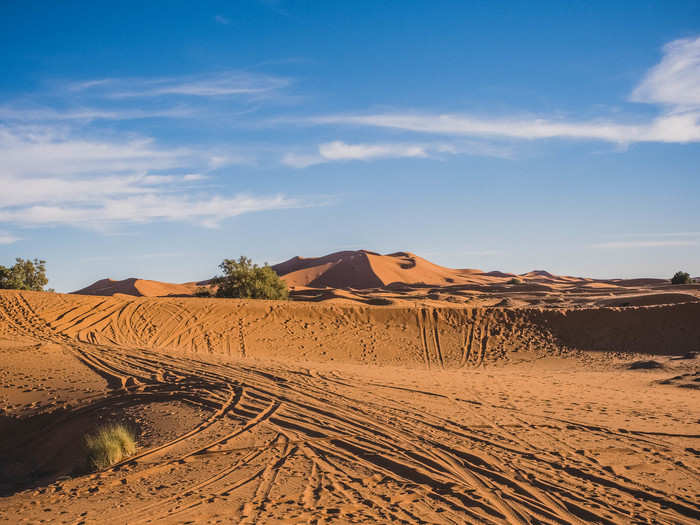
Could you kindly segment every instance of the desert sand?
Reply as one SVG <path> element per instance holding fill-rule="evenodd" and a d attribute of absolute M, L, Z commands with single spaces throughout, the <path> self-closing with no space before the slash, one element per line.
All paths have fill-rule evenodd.
<path fill-rule="evenodd" d="M 675 286 L 663 279 L 611 279 L 607 280 L 555 275 L 543 270 L 536 270 L 522 274 L 472 269 L 453 269 L 440 266 L 409 252 L 400 252 L 384 255 L 366 250 L 338 252 L 321 257 L 306 258 L 294 257 L 272 267 L 289 286 L 291 299 L 296 300 L 344 304 L 401 305 L 450 306 L 456 304 L 477 307 L 535 307 L 572 309 L 605 306 L 632 307 L 700 301 L 700 284 Z M 83 295 L 111 296 L 119 294 L 143 297 L 176 297 L 193 296 L 198 289 L 214 290 L 210 280 L 177 284 L 134 278 L 120 280 L 103 279 L 73 293 Z M 515 278 L 519 284 L 511 284 Z"/>
<path fill-rule="evenodd" d="M 109 296 L 0 291 L 0 409 L 0 519 L 9 523 L 615 523 L 698 523 L 700 516 L 700 363 L 694 351 L 700 349 L 700 303 L 684 302 L 646 306 L 487 307 L 414 300 L 375 307 L 355 301 L 283 302 L 183 297 L 142 297 L 121 293 Z M 98 472 L 81 471 L 83 436 L 102 422 L 125 422 L 137 431 L 138 453 L 122 463 Z"/>

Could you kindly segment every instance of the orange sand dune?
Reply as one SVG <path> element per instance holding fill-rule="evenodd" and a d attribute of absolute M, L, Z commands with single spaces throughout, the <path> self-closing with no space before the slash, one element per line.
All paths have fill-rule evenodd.
<path fill-rule="evenodd" d="M 493 275 L 470 269 L 460 270 L 446 268 L 432 263 L 410 252 L 400 252 L 384 255 L 365 250 L 340 252 L 317 258 L 306 258 L 296 257 L 272 267 L 290 286 L 296 286 L 363 289 L 387 286 L 394 284 L 441 286 L 453 284 L 484 283 L 502 281 L 512 278 L 514 274 L 505 274 Z"/>
<path fill-rule="evenodd" d="M 177 297 L 100 297 L 0 290 L 0 522 L 113 524 L 132 523 L 478 523 L 501 525 L 533 523 L 690 524 L 700 520 L 698 434 L 698 360 L 692 350 L 700 347 L 700 302 L 650 307 L 571 309 L 436 307 L 411 304 L 379 307 L 332 302 L 355 292 L 326 288 L 330 302 L 312 303 Z M 117 421 L 135 430 L 136 454 L 96 473 L 87 467 L 81 441 L 103 423 Z"/>
<path fill-rule="evenodd" d="M 669 282 L 659 279 L 614 280 L 599 280 L 587 278 L 555 275 L 543 270 L 536 270 L 522 274 L 518 274 L 496 271 L 485 272 L 477 269 L 453 269 L 440 266 L 409 252 L 397 252 L 385 255 L 365 250 L 357 251 L 343 251 L 316 258 L 295 257 L 272 267 L 289 285 L 294 287 L 301 286 L 315 288 L 341 288 L 364 289 L 384 287 L 401 284 L 412 286 L 420 285 L 436 287 L 465 284 L 488 285 L 506 284 L 515 277 L 525 283 L 550 285 L 558 288 L 575 286 L 584 287 L 601 287 L 659 285 Z"/>
<path fill-rule="evenodd" d="M 153 297 L 166 296 L 193 295 L 198 287 L 198 283 L 191 282 L 191 283 L 178 284 L 134 278 L 129 278 L 117 281 L 110 279 L 103 279 L 96 282 L 89 286 L 71 293 L 83 295 L 91 295 L 108 296 L 116 294 L 122 294 L 136 296 Z"/>
<path fill-rule="evenodd" d="M 543 270 L 536 270 L 519 275 L 497 271 L 486 272 L 475 269 L 453 269 L 440 266 L 409 252 L 397 252 L 385 255 L 365 250 L 338 252 L 315 258 L 295 257 L 272 267 L 289 286 L 291 299 L 299 301 L 395 306 L 416 304 L 433 307 L 459 305 L 474 307 L 543 307 L 555 309 L 588 308 L 607 305 L 625 307 L 700 301 L 700 285 L 671 286 L 668 281 L 659 279 L 599 280 L 587 278 L 555 275 Z M 118 294 L 147 297 L 166 296 L 193 296 L 199 287 L 211 285 L 211 281 L 192 282 L 176 284 L 132 278 L 119 281 L 104 279 L 74 293 L 84 295 L 112 296 Z"/>
<path fill-rule="evenodd" d="M 314 303 L 181 297 L 160 298 L 115 296 L 108 299 L 76 295 L 3 291 L 0 295 L 0 315 L 8 318 L 32 311 L 33 323 L 44 326 L 61 336 L 88 343 L 184 351 L 324 361 L 328 360 L 388 364 L 406 364 L 445 368 L 464 366 L 472 361 L 496 361 L 510 358 L 511 352 L 537 349 L 542 355 L 572 350 L 617 351 L 657 354 L 679 354 L 700 349 L 700 302 L 687 297 L 666 299 L 667 306 L 580 309 L 492 308 L 473 308 L 462 306 L 417 307 L 413 304 L 377 306 L 340 303 Z M 644 296 L 628 299 L 644 305 Z M 334 293 L 334 298 L 342 298 L 343 294 Z"/>

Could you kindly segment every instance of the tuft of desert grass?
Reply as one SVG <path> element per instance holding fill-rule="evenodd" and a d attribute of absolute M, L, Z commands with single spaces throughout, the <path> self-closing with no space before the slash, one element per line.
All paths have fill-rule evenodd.
<path fill-rule="evenodd" d="M 136 441 L 133 432 L 125 426 L 121 424 L 111 424 L 100 427 L 94 434 L 85 436 L 85 445 L 90 465 L 98 470 L 104 469 L 121 461 L 134 454 L 136 450 Z"/>

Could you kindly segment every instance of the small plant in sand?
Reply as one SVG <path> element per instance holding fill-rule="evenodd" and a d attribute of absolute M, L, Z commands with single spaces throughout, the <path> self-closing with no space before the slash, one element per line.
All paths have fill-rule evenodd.
<path fill-rule="evenodd" d="M 262 267 L 255 264 L 248 257 L 242 256 L 237 260 L 231 259 L 225 259 L 219 266 L 224 275 L 216 277 L 212 282 L 218 285 L 216 297 L 237 298 L 270 299 L 287 299 L 289 292 L 286 284 L 275 272 L 271 267 L 266 264 Z"/>
<path fill-rule="evenodd" d="M 517 285 L 522 284 L 522 280 L 518 278 L 513 278 L 508 281 L 508 284 L 515 285 Z"/>
<path fill-rule="evenodd" d="M 686 284 L 691 284 L 692 280 L 690 276 L 687 272 L 679 271 L 674 274 L 670 282 L 675 285 Z"/>
<path fill-rule="evenodd" d="M 90 466 L 97 470 L 104 469 L 121 461 L 134 454 L 136 450 L 136 441 L 132 431 L 122 424 L 111 424 L 100 427 L 96 432 L 85 437 L 85 447 L 87 451 L 87 458 Z"/>

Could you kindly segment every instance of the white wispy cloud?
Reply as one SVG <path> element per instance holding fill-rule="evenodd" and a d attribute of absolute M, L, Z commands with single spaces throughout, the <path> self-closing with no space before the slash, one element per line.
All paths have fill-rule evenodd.
<path fill-rule="evenodd" d="M 165 148 L 157 146 L 154 138 L 146 137 L 121 139 L 117 138 L 86 138 L 76 135 L 68 128 L 45 125 L 26 126 L 22 125 L 12 126 L 0 124 L 0 176 L 20 176 L 47 177 L 65 175 L 75 176 L 89 174 L 102 176 L 127 173 L 131 175 L 180 168 L 205 167 L 209 169 L 217 169 L 228 165 L 253 163 L 251 159 L 235 152 L 222 153 L 216 150 L 175 147 Z M 199 172 L 191 172 L 199 176 L 204 176 Z"/>
<path fill-rule="evenodd" d="M 403 144 L 350 144 L 340 141 L 334 141 L 319 145 L 317 153 L 307 154 L 288 153 L 283 158 L 283 163 L 296 168 L 301 168 L 328 162 L 350 160 L 370 160 L 384 158 L 419 157 L 427 157 L 428 154 L 425 147 L 419 145 Z"/>
<path fill-rule="evenodd" d="M 155 118 L 189 118 L 197 114 L 193 109 L 181 106 L 161 110 L 153 109 L 126 108 L 116 109 L 102 109 L 94 107 L 81 107 L 59 110 L 47 107 L 9 106 L 0 106 L 0 120 L 4 121 L 29 123 L 40 122 L 38 123 L 81 121 L 112 120 L 133 120 Z"/>
<path fill-rule="evenodd" d="M 698 242 L 691 240 L 644 240 L 642 241 L 616 241 L 593 244 L 592 247 L 597 248 L 609 248 L 613 249 L 618 248 L 645 248 L 668 247 L 673 247 L 694 246 L 698 245 Z"/>
<path fill-rule="evenodd" d="M 215 22 L 222 25 L 229 25 L 230 23 L 230 19 L 222 15 L 215 15 L 214 18 Z"/>
<path fill-rule="evenodd" d="M 6 232 L 0 231 L 0 245 L 6 245 L 14 243 L 22 239 Z"/>
<path fill-rule="evenodd" d="M 281 162 L 292 167 L 301 168 L 324 163 L 343 161 L 368 161 L 380 159 L 399 158 L 423 158 L 434 157 L 446 154 L 453 155 L 463 153 L 503 157 L 509 157 L 509 151 L 486 144 L 466 143 L 462 144 L 430 143 L 419 144 L 413 143 L 359 143 L 351 144 L 341 141 L 333 141 L 320 144 L 315 152 L 309 153 L 299 153 L 293 152 L 285 154 Z"/>
<path fill-rule="evenodd" d="M 0 184 L 5 189 L 0 195 L 0 207 L 23 206 L 39 203 L 82 203 L 94 201 L 106 197 L 152 194 L 166 192 L 171 188 L 176 189 L 178 182 L 188 180 L 183 176 L 161 175 L 121 175 L 78 177 L 17 177 L 0 174 Z"/>
<path fill-rule="evenodd" d="M 171 220 L 195 222 L 205 226 L 215 226 L 225 219 L 249 212 L 306 206 L 305 202 L 282 195 L 228 195 L 208 194 L 192 186 L 208 177 L 197 168 L 206 168 L 213 162 L 219 167 L 231 162 L 233 158 L 185 148 L 161 148 L 148 138 L 125 141 L 91 140 L 73 136 L 65 130 L 48 127 L 5 127 L 0 127 L 0 188 L 0 223 L 24 226 L 75 225 L 94 227 L 117 222 L 147 222 L 157 220 Z"/>
<path fill-rule="evenodd" d="M 0 108 L 0 121 L 23 123 L 77 123 L 118 120 L 210 118 L 221 115 L 222 110 L 231 117 L 257 110 L 261 102 L 273 100 L 288 101 L 292 98 L 283 91 L 292 83 L 290 78 L 260 73 L 228 70 L 219 72 L 166 77 L 120 78 L 107 78 L 53 85 L 50 90 L 41 89 L 15 100 L 4 100 Z M 216 103 L 216 109 L 211 108 Z"/>
<path fill-rule="evenodd" d="M 348 144 L 341 141 L 335 141 L 319 145 L 319 153 L 323 158 L 331 160 L 367 160 L 376 158 L 397 157 L 423 157 L 427 156 L 425 147 L 419 145 L 401 144 Z"/>
<path fill-rule="evenodd" d="M 57 175 L 76 175 L 88 173 L 94 173 L 102 175 L 126 172 L 145 172 L 151 170 L 176 168 L 196 154 L 188 148 L 156 149 L 153 139 L 147 138 L 133 139 L 124 141 L 87 139 L 73 136 L 64 129 L 47 126 L 0 126 L 0 156 L 3 160 L 0 166 L 0 173 L 13 176 L 34 175 L 52 176 Z"/>
<path fill-rule="evenodd" d="M 116 99 L 164 96 L 168 95 L 198 97 L 257 96 L 271 95 L 290 85 L 290 79 L 282 77 L 257 73 L 234 71 L 226 71 L 212 74 L 189 75 L 177 77 L 137 78 L 117 78 L 71 84 L 68 89 L 73 92 L 87 92 L 91 94 Z"/>
<path fill-rule="evenodd" d="M 191 174 L 186 174 L 181 177 L 185 181 L 190 181 L 188 182 L 196 181 L 200 181 L 209 178 L 208 176 L 198 173 L 189 173 Z"/>
<path fill-rule="evenodd" d="M 689 237 L 700 236 L 700 231 L 688 231 L 686 232 L 673 232 L 651 233 L 631 233 L 623 236 L 630 237 L 667 237 Z"/>
<path fill-rule="evenodd" d="M 673 41 L 664 47 L 664 56 L 660 63 L 651 69 L 642 81 L 633 91 L 631 97 L 633 101 L 662 105 L 662 114 L 652 120 L 620 122 L 611 118 L 583 121 L 524 116 L 498 118 L 459 114 L 443 114 L 400 111 L 368 114 L 335 114 L 312 117 L 302 120 L 308 123 L 320 125 L 349 125 L 391 129 L 418 133 L 446 135 L 528 140 L 557 138 L 583 140 L 597 140 L 623 144 L 642 142 L 656 142 L 679 143 L 700 142 L 700 38 Z"/>
<path fill-rule="evenodd" d="M 217 227 L 222 221 L 245 213 L 302 207 L 306 205 L 298 200 L 281 195 L 267 196 L 255 196 L 242 194 L 226 197 L 216 195 L 197 198 L 192 198 L 185 195 L 168 195 L 155 194 L 130 196 L 123 198 L 111 198 L 93 199 L 90 203 L 80 204 L 37 205 L 15 208 L 0 208 L 0 222 L 14 223 L 29 226 L 63 225 L 97 227 L 111 223 L 141 223 L 159 220 L 196 222 L 206 227 Z"/>
<path fill-rule="evenodd" d="M 467 115 L 441 114 L 394 113 L 364 115 L 329 115 L 307 119 L 312 123 L 325 125 L 340 124 L 385 128 L 429 134 L 452 135 L 478 137 L 516 139 L 546 139 L 557 138 L 591 140 L 599 140 L 617 143 L 652 142 L 700 142 L 700 112 L 691 111 L 662 116 L 649 123 L 637 124 L 622 124 L 609 121 L 581 122 L 573 122 L 550 120 L 542 118 L 519 118 L 497 119 L 472 117 Z"/>
<path fill-rule="evenodd" d="M 663 49 L 664 55 L 660 63 L 653 67 L 631 94 L 631 100 L 640 102 L 664 104 L 679 107 L 700 107 L 700 37 L 675 40 L 665 45 Z"/>

